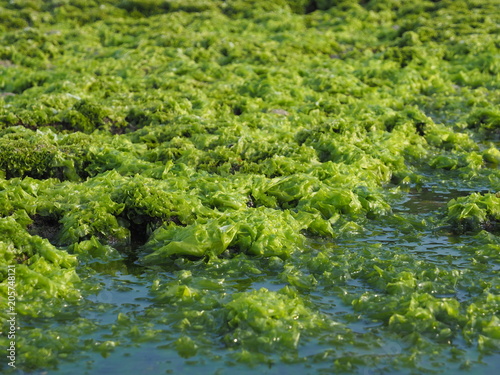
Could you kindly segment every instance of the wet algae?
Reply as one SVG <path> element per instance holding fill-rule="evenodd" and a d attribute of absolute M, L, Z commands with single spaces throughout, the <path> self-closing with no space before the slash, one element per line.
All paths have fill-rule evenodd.
<path fill-rule="evenodd" d="M 500 101 L 499 14 L 496 1 L 316 0 L 245 1 L 241 0 L 139 0 L 59 1 L 0 1 L 0 295 L 7 301 L 10 266 L 16 265 L 16 370 L 1 360 L 2 371 L 33 373 L 111 373 L 220 373 L 448 373 L 492 371 L 500 366 L 500 238 L 499 105 Z M 9 346 L 7 306 L 1 306 L 2 347 Z"/>

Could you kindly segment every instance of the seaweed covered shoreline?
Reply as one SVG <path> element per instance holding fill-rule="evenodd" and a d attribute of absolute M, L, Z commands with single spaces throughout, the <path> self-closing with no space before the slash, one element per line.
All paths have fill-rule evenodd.
<path fill-rule="evenodd" d="M 121 349 L 154 346 L 163 372 L 186 364 L 185 372 L 206 366 L 223 373 L 228 369 L 285 368 L 289 371 L 371 373 L 451 372 L 481 369 L 483 360 L 498 367 L 500 350 L 499 289 L 500 153 L 498 149 L 500 122 L 499 14 L 495 1 L 420 1 L 390 0 L 354 1 L 166 1 L 162 0 L 44 1 L 0 1 L 0 296 L 8 300 L 8 265 L 16 265 L 18 330 L 17 367 L 27 372 L 57 371 L 99 352 L 104 358 Z M 118 296 L 135 286 L 144 291 L 139 303 L 120 304 Z M 444 198 L 426 207 L 417 196 L 423 191 L 443 192 Z M 1 307 L 2 346 L 9 346 L 6 308 Z M 112 284 L 112 299 L 93 298 Z M 437 256 L 429 256 L 431 241 L 439 243 Z"/>

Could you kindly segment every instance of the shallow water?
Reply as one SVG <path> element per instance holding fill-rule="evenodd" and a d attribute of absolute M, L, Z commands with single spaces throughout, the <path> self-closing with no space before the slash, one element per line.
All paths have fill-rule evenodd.
<path fill-rule="evenodd" d="M 229 351 L 221 345 L 214 347 L 210 356 L 199 353 L 187 359 L 181 358 L 171 342 L 176 336 L 175 330 L 167 323 L 152 319 L 153 326 L 161 332 L 155 340 L 144 342 L 121 338 L 122 342 L 104 356 L 95 352 L 82 353 L 77 362 L 61 362 L 57 370 L 50 370 L 51 374 L 74 374 L 77 363 L 81 374 L 156 374 L 160 373 L 183 374 L 298 374 L 329 373 L 336 371 L 333 363 L 344 354 L 385 358 L 401 355 L 407 344 L 395 335 L 385 330 L 382 322 L 354 309 L 346 300 L 345 295 L 360 295 L 367 291 L 377 292 L 375 288 L 362 277 L 350 275 L 339 288 L 321 283 L 310 293 L 306 293 L 310 301 L 317 310 L 339 322 L 356 334 L 372 334 L 382 340 L 380 346 L 362 349 L 349 346 L 335 353 L 329 345 L 310 339 L 300 345 L 297 352 L 298 362 L 290 364 L 282 363 L 277 355 L 270 363 L 250 366 L 232 361 L 227 355 Z M 85 268 L 92 284 L 101 286 L 97 292 L 86 294 L 85 301 L 79 313 L 80 317 L 93 321 L 99 328 L 94 332 L 84 337 L 98 341 L 113 340 L 114 335 L 111 326 L 116 323 L 119 312 L 133 317 L 138 322 L 147 322 L 149 312 L 165 304 L 156 300 L 150 291 L 152 280 L 156 279 L 165 282 L 174 281 L 175 275 L 168 270 L 144 268 L 133 265 L 126 266 L 117 262 L 108 268 L 104 265 L 91 265 L 92 272 Z M 444 269 L 468 270 L 472 267 L 470 256 L 462 248 L 474 245 L 474 240 L 466 236 L 455 236 L 442 229 L 418 230 L 410 227 L 402 228 L 386 220 L 366 222 L 364 233 L 339 239 L 332 243 L 326 243 L 319 240 L 311 240 L 309 252 L 313 254 L 326 248 L 338 253 L 355 252 L 367 246 L 383 249 L 384 254 L 407 254 L 415 260 Z M 426 219 L 440 215 L 449 199 L 471 193 L 468 189 L 445 190 L 430 187 L 408 193 L 392 210 L 399 215 L 411 214 Z M 271 271 L 265 274 L 229 277 L 223 281 L 222 293 L 233 293 L 263 289 L 277 291 L 288 285 L 278 274 Z M 470 362 L 470 370 L 461 370 L 460 365 L 447 361 L 438 363 L 439 373 L 444 374 L 466 373 L 471 374 L 482 374 L 487 367 L 489 374 L 500 368 L 500 357 L 495 355 L 485 357 L 458 340 L 456 345 L 467 352 Z M 348 372 L 355 374 L 407 374 L 414 373 L 412 369 L 387 367 L 382 359 L 380 365 L 368 367 L 361 366 L 353 368 Z M 471 296 L 459 286 L 451 293 L 435 293 L 436 298 L 452 297 L 465 302 Z M 492 263 L 489 271 L 499 271 L 498 264 Z M 57 322 L 58 325 L 71 324 L 72 319 Z M 193 274 L 204 272 L 195 268 Z M 39 371 L 32 374 L 43 374 L 47 372 Z"/>
<path fill-rule="evenodd" d="M 329 9 L 291 9 L 304 1 L 253 1 L 250 8 L 242 1 L 153 0 L 90 2 L 1 1 L 0 7 L 8 19 L 1 23 L 0 100 L 0 232 L 8 231 L 6 261 L 37 267 L 37 274 L 21 273 L 20 308 L 31 309 L 20 322 L 18 364 L 41 373 L 187 373 L 357 373 L 361 374 L 456 373 L 461 367 L 473 373 L 498 368 L 500 349 L 499 237 L 470 233 L 453 235 L 454 215 L 446 216 L 449 199 L 500 188 L 498 140 L 499 67 L 495 59 L 498 18 L 494 0 L 467 2 L 352 2 L 322 1 Z M 455 231 L 485 228 L 494 232 L 500 212 L 484 220 L 467 212 Z M 194 241 L 179 241 L 188 248 L 167 249 L 166 242 L 186 234 Z M 223 237 L 231 235 L 233 221 L 239 237 L 225 247 Z M 298 227 L 327 238 L 302 238 Z M 246 241 L 245 225 L 260 238 Z M 55 257 L 65 258 L 65 264 L 56 264 Z"/>

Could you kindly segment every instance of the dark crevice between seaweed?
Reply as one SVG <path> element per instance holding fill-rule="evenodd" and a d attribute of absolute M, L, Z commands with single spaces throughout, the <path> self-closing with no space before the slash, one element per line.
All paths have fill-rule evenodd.
<path fill-rule="evenodd" d="M 167 218 L 155 217 L 144 215 L 137 216 L 133 219 L 129 219 L 126 214 L 123 214 L 118 217 L 125 220 L 129 223 L 128 228 L 130 232 L 130 246 L 133 250 L 143 246 L 147 242 L 154 231 L 166 223 L 172 223 L 178 226 L 186 226 L 181 221 L 178 216 L 174 215 Z"/>
<path fill-rule="evenodd" d="M 230 173 L 233 174 L 238 173 L 242 166 L 241 165 L 241 164 L 231 163 Z"/>
<path fill-rule="evenodd" d="M 308 3 L 305 8 L 305 14 L 309 14 L 317 10 L 318 10 L 318 6 L 316 2 L 316 1 L 313 0 Z"/>
<path fill-rule="evenodd" d="M 233 114 L 237 116 L 239 116 L 243 113 L 243 109 L 239 107 L 234 107 L 233 110 Z"/>
<path fill-rule="evenodd" d="M 46 239 L 53 245 L 57 245 L 57 238 L 61 230 L 62 226 L 59 221 L 56 217 L 48 216 L 42 216 L 37 214 L 31 217 L 32 223 L 28 225 L 27 229 L 30 234 L 38 236 Z"/>
<path fill-rule="evenodd" d="M 294 9 L 298 7 L 293 5 L 294 1 L 289 1 L 293 11 L 300 14 L 300 13 L 309 14 L 315 11 L 320 10 L 327 10 L 333 8 L 337 6 L 345 6 L 341 0 L 335 1 L 325 1 L 311 0 L 306 4 L 302 6 L 302 9 Z M 368 4 L 371 0 L 359 0 L 356 2 L 363 6 Z"/>
<path fill-rule="evenodd" d="M 134 220 L 130 220 L 129 224 L 130 238 L 131 248 L 137 248 L 144 245 L 148 240 L 150 236 L 162 223 L 162 219 L 157 217 L 141 216 Z"/>
<path fill-rule="evenodd" d="M 472 219 L 464 219 L 457 222 L 451 221 L 449 226 L 445 226 L 455 235 L 473 235 L 483 230 L 496 235 L 500 235 L 500 221 L 494 219 L 494 218 L 490 218 L 483 222 L 478 223 Z"/>
<path fill-rule="evenodd" d="M 252 194 L 248 195 L 248 199 L 246 203 L 246 205 L 249 209 L 250 208 L 256 207 L 256 201 Z"/>
<path fill-rule="evenodd" d="M 18 255 L 17 255 L 15 259 L 18 264 L 23 264 L 31 258 L 27 255 L 28 254 L 22 253 Z"/>
<path fill-rule="evenodd" d="M 425 131 L 426 124 L 423 122 L 416 122 L 415 125 L 416 130 L 417 134 L 421 136 L 425 136 L 426 132 Z"/>

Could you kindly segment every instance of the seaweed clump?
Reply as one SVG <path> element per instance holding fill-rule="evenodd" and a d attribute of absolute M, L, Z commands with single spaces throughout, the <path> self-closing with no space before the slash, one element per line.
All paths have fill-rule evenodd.
<path fill-rule="evenodd" d="M 447 206 L 447 220 L 455 233 L 477 232 L 481 230 L 485 230 L 491 232 L 498 232 L 500 229 L 500 194 L 494 194 L 490 193 L 486 194 L 474 193 L 466 197 L 461 197 L 450 201 Z"/>
<path fill-rule="evenodd" d="M 435 208 L 461 240 L 481 242 L 477 248 L 454 246 L 461 256 L 437 257 L 415 249 L 439 222 L 431 214 L 408 212 L 402 203 L 421 188 L 500 191 L 500 152 L 495 142 L 499 127 L 498 6 L 494 0 L 448 1 L 366 0 L 94 0 L 0 0 L 0 292 L 4 297 L 8 264 L 18 265 L 19 312 L 27 322 L 19 355 L 25 370 L 52 371 L 63 358 L 93 347 L 107 355 L 117 343 L 132 344 L 152 339 L 178 351 L 181 356 L 243 361 L 251 364 L 300 363 L 325 372 L 358 371 L 361 367 L 425 372 L 429 363 L 470 364 L 471 346 L 498 353 L 498 250 L 499 194 L 471 194 Z M 95 304 L 89 296 L 129 266 L 140 270 L 142 287 L 152 279 L 151 300 L 142 300 L 144 310 L 127 313 L 110 304 Z M 93 323 L 73 317 L 75 311 L 82 315 L 113 313 L 115 341 L 110 341 L 107 327 L 101 341 L 73 345 L 71 337 L 91 331 Z M 384 342 L 398 341 L 405 350 L 389 356 L 382 349 Z M 61 318 L 67 324 L 62 328 L 41 320 L 45 317 Z M 311 343 L 316 354 L 300 358 L 301 350 Z M 128 287 L 113 284 L 119 294 Z"/>

